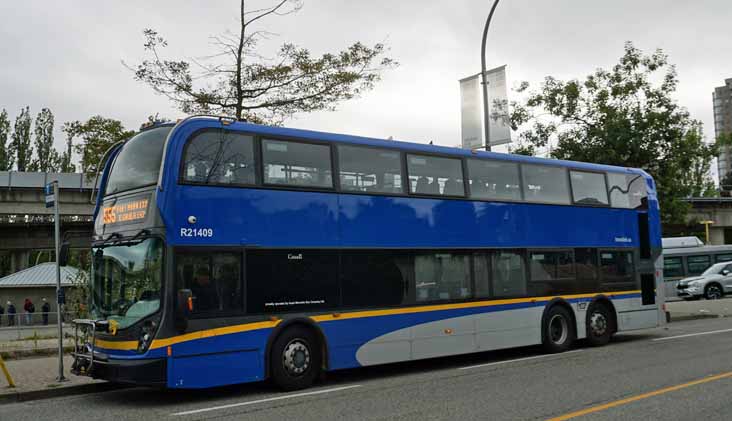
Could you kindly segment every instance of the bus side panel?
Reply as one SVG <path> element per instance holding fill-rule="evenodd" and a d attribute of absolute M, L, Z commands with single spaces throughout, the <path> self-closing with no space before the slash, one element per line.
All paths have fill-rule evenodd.
<path fill-rule="evenodd" d="M 345 247 L 509 247 L 516 248 L 539 247 L 587 247 L 638 246 L 636 212 L 631 210 L 489 202 L 474 202 L 459 200 L 424 199 L 350 195 L 340 194 L 340 207 L 341 245 Z M 557 221 L 572 221 L 571 225 L 557 223 Z"/>
<path fill-rule="evenodd" d="M 320 326 L 328 339 L 331 370 L 403 361 L 537 344 L 541 342 L 540 330 L 542 313 L 547 302 L 533 302 L 528 301 L 502 305 L 423 312 L 407 314 L 397 314 L 322 322 Z"/>
<path fill-rule="evenodd" d="M 165 220 L 169 242 L 174 245 L 240 245 L 290 247 L 332 247 L 338 245 L 337 196 L 329 193 L 301 192 L 274 190 L 193 186 L 182 185 L 175 189 L 177 206 L 170 210 L 161 209 L 161 215 L 172 215 L 172 220 Z M 189 223 L 189 216 L 196 216 L 196 225 Z M 204 236 L 198 236 L 196 230 L 203 230 Z M 192 234 L 188 229 L 195 229 Z"/>
<path fill-rule="evenodd" d="M 265 378 L 264 359 L 267 341 L 273 329 L 258 329 L 244 332 L 201 338 L 178 343 L 172 344 L 168 382 L 168 387 L 175 388 L 202 388 L 262 380 Z"/>
<path fill-rule="evenodd" d="M 656 327 L 658 324 L 658 309 L 656 305 L 646 306 L 642 306 L 642 297 L 625 297 L 623 298 L 613 298 L 612 302 L 615 307 L 617 313 L 618 331 L 624 331 L 633 330 Z"/>
<path fill-rule="evenodd" d="M 258 350 L 245 351 L 171 358 L 168 382 L 168 388 L 204 388 L 263 380 L 264 378 L 264 371 L 261 364 L 262 358 Z"/>

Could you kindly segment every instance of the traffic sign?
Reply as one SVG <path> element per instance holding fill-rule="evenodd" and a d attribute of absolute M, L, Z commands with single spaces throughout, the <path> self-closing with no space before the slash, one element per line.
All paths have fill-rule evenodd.
<path fill-rule="evenodd" d="M 44 189 L 45 197 L 45 203 L 47 208 L 51 208 L 55 206 L 54 184 L 55 183 L 50 183 L 46 185 L 45 185 Z"/>

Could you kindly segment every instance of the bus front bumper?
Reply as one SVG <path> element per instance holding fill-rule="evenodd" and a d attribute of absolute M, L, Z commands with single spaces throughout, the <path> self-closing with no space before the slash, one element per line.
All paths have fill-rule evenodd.
<path fill-rule="evenodd" d="M 132 360 L 106 359 L 95 359 L 93 365 L 88 373 L 80 373 L 76 372 L 73 374 L 88 375 L 96 379 L 101 379 L 116 383 L 123 383 L 139 385 L 158 386 L 165 386 L 167 379 L 167 361 L 165 358 Z"/>

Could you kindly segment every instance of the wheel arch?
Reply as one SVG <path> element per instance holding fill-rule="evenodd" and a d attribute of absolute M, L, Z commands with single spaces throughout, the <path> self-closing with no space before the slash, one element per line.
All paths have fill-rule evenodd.
<path fill-rule="evenodd" d="M 723 298 L 725 294 L 725 290 L 723 286 L 719 281 L 715 280 L 708 282 L 704 287 L 704 296 L 706 299 L 706 293 L 708 288 L 713 285 L 716 285 L 720 290 Z"/>
<path fill-rule="evenodd" d="M 544 308 L 542 315 L 541 324 L 542 327 L 541 338 L 543 342 L 545 338 L 546 330 L 547 316 L 550 310 L 556 306 L 560 306 L 566 309 L 569 313 L 572 321 L 571 325 L 573 330 L 576 338 L 577 332 L 577 319 L 574 310 L 567 300 L 557 297 L 549 301 Z"/>
<path fill-rule="evenodd" d="M 319 341 L 321 356 L 322 354 L 322 369 L 327 370 L 329 366 L 329 356 L 327 340 L 319 325 L 309 317 L 295 317 L 283 321 L 274 328 L 267 341 L 264 358 L 265 379 L 270 377 L 270 362 L 272 347 L 278 337 L 289 328 L 296 326 L 301 326 L 314 332 Z"/>

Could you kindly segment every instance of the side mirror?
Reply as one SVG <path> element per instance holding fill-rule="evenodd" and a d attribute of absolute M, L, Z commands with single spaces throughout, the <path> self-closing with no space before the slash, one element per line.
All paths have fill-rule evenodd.
<path fill-rule="evenodd" d="M 59 265 L 63 267 L 68 265 L 69 258 L 70 244 L 69 242 L 65 242 L 61 244 L 58 257 Z"/>
<path fill-rule="evenodd" d="M 188 319 L 193 310 L 193 297 L 191 289 L 181 289 L 177 292 L 175 325 L 177 329 L 182 332 L 186 330 Z"/>
<path fill-rule="evenodd" d="M 726 269 L 725 269 L 721 271 L 721 274 L 724 276 L 728 276 L 730 273 L 730 271 Z"/>

